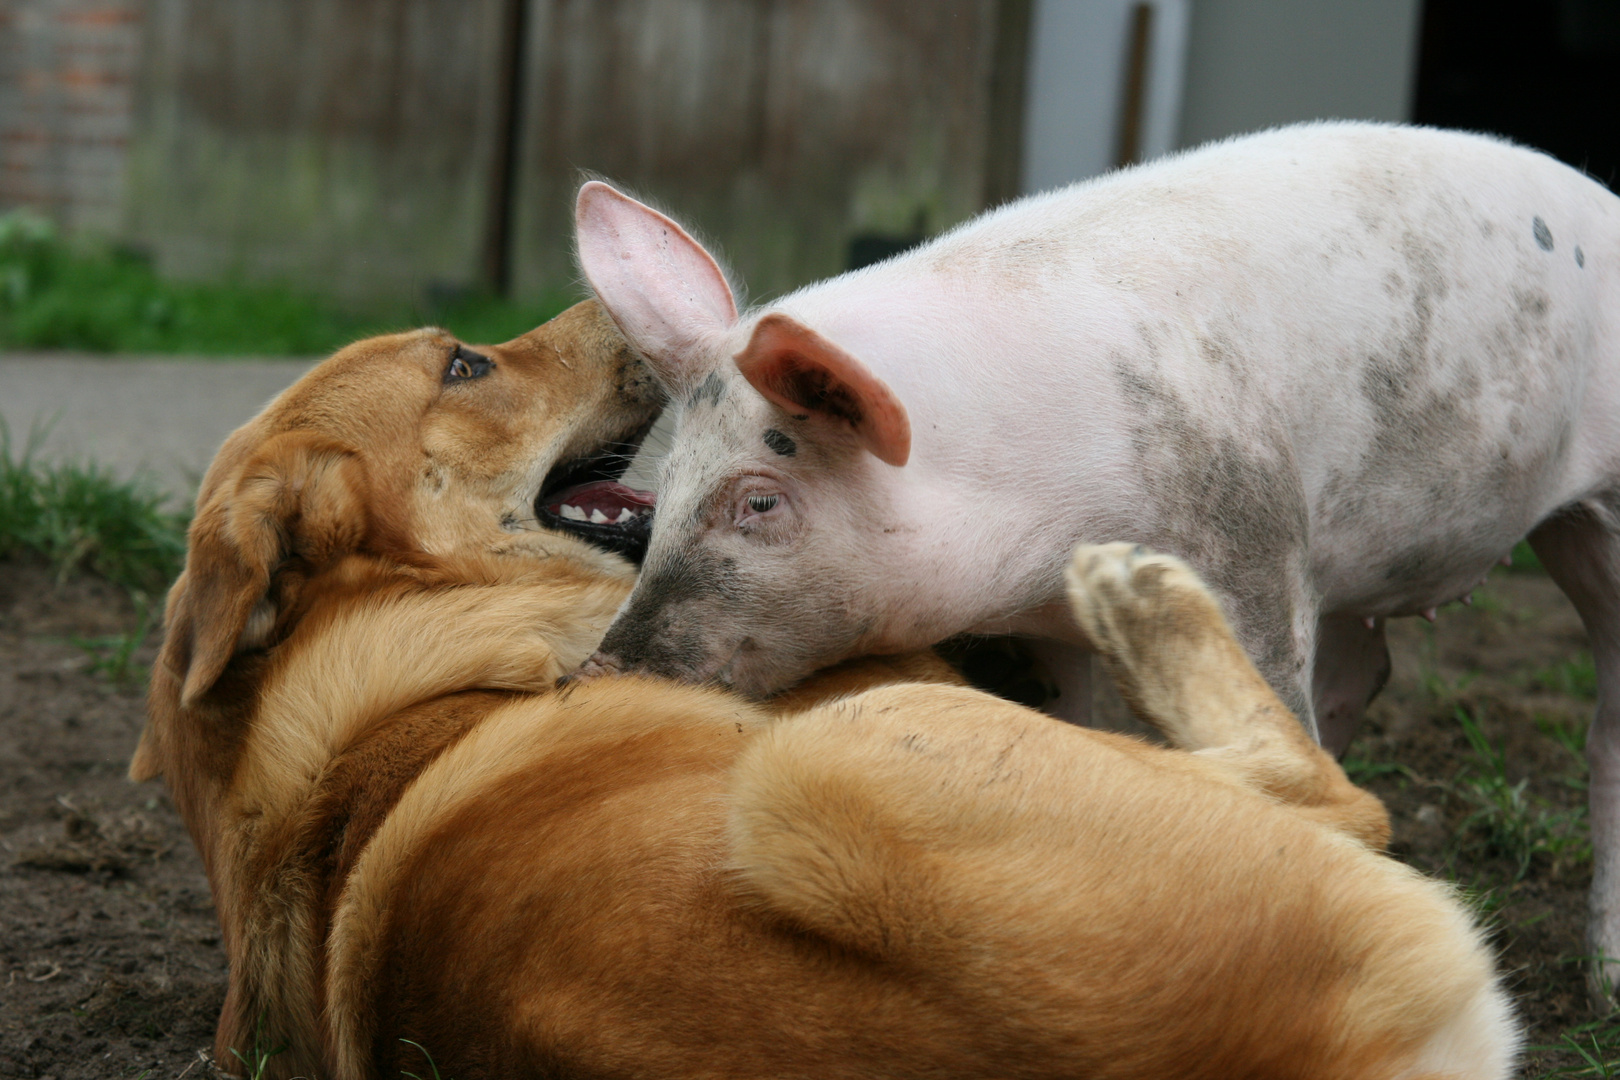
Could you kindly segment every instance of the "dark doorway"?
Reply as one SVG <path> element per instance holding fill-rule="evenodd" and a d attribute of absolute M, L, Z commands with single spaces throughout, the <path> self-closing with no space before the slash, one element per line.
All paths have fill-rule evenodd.
<path fill-rule="evenodd" d="M 1414 119 L 1419 123 L 1494 133 L 1542 149 L 1615 189 L 1620 175 L 1620 0 L 1426 0 L 1424 12 Z"/>

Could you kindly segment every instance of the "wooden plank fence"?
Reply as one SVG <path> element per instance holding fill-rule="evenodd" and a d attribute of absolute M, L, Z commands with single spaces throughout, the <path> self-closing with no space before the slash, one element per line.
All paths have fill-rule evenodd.
<path fill-rule="evenodd" d="M 121 208 L 114 232 L 153 253 L 162 269 L 185 278 L 229 274 L 288 279 L 350 298 L 420 296 L 424 290 L 491 286 L 529 294 L 571 285 L 570 200 L 583 171 L 617 179 L 692 223 L 719 247 L 756 296 L 778 293 L 889 249 L 915 235 L 939 231 L 1016 192 L 1030 0 L 122 0 L 137 16 L 140 43 Z M 88 0 L 0 0 L 0 47 L 26 36 L 5 21 Z"/>

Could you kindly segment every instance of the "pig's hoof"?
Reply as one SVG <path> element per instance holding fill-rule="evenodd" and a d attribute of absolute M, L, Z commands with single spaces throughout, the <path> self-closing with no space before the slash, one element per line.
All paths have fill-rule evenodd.
<path fill-rule="evenodd" d="M 1082 545 L 1076 549 L 1067 573 L 1068 592 L 1077 622 L 1099 652 L 1118 660 L 1150 643 L 1224 625 L 1218 604 L 1189 566 L 1174 556 L 1156 553 L 1140 545 L 1116 543 L 1104 545 Z"/>
<path fill-rule="evenodd" d="M 597 679 L 622 673 L 622 668 L 618 660 L 611 656 L 598 652 L 585 661 L 581 667 L 559 679 L 557 684 L 559 688 L 589 682 Z"/>
<path fill-rule="evenodd" d="M 1590 1004 L 1596 1010 L 1612 1013 L 1620 1002 L 1620 960 L 1614 959 L 1615 953 L 1600 940 L 1602 914 L 1594 914 L 1588 932 L 1588 946 L 1591 954 L 1587 964 L 1587 987 Z"/>

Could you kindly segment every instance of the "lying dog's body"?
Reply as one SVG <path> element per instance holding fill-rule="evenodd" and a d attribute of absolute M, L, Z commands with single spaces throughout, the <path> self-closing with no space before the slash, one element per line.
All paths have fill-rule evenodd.
<path fill-rule="evenodd" d="M 1210 596 L 1180 564 L 1129 550 L 1086 549 L 1071 572 L 1076 615 L 1116 669 L 1124 693 L 1179 751 L 1064 725 L 964 687 L 932 656 L 855 663 L 764 707 L 712 690 L 626 677 L 555 692 L 550 683 L 584 659 L 632 586 L 630 565 L 564 533 L 518 527 L 524 506 L 547 502 L 548 476 L 641 430 L 656 405 L 596 310 L 585 307 L 482 356 L 433 331 L 363 342 L 320 368 L 229 441 L 203 487 L 185 574 L 176 585 L 135 776 L 165 774 L 208 867 L 230 957 L 231 982 L 217 1052 L 285 1043 L 269 1074 L 349 1078 L 426 1072 L 418 1042 L 446 1076 L 683 1076 L 1506 1077 L 1516 1038 L 1486 952 L 1462 907 L 1441 887 L 1374 852 L 1388 833 L 1382 809 L 1315 747 L 1244 658 Z"/>

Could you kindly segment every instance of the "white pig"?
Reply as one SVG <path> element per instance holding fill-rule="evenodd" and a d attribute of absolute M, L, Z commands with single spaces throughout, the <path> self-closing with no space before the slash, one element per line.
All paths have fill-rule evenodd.
<path fill-rule="evenodd" d="M 579 259 L 594 292 L 671 393 L 676 422 L 646 563 L 635 591 L 583 675 L 618 669 L 724 683 L 763 696 L 841 658 L 921 647 L 965 631 L 1024 633 L 1048 640 L 1065 669 L 1069 716 L 1084 715 L 1086 644 L 1063 604 L 1063 569 L 1075 544 L 1130 540 L 1184 556 L 1221 594 L 1236 632 L 1271 683 L 1318 737 L 1340 749 L 1389 669 L 1382 622 L 1460 598 L 1525 534 L 1591 631 L 1601 699 L 1589 742 L 1595 865 L 1592 951 L 1620 957 L 1620 199 L 1595 182 L 1543 155 L 1485 137 L 1409 127 L 1325 122 L 1228 141 L 999 208 L 905 255 L 798 291 L 741 316 L 717 263 L 672 220 L 598 182 L 579 192 Z"/>

